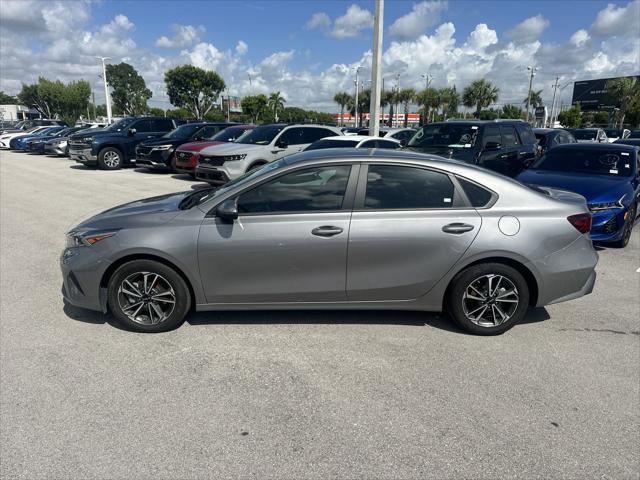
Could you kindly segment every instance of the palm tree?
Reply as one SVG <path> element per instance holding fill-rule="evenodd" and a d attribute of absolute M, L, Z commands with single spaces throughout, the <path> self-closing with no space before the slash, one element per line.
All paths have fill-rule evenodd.
<path fill-rule="evenodd" d="M 481 109 L 487 107 L 498 100 L 499 89 L 490 82 L 484 79 L 480 79 L 474 81 L 464 89 L 462 97 L 464 106 L 471 108 L 475 106 L 476 110 L 474 116 L 478 119 Z"/>
<path fill-rule="evenodd" d="M 446 120 L 448 114 L 456 111 L 459 103 L 460 103 L 460 97 L 456 90 L 455 86 L 453 87 L 445 87 L 440 89 L 438 93 L 439 93 L 440 103 L 442 108 L 443 118 Z"/>
<path fill-rule="evenodd" d="M 618 102 L 620 106 L 620 128 L 623 128 L 625 116 L 627 109 L 631 107 L 640 105 L 640 85 L 635 77 L 624 77 L 606 81 L 606 88 L 609 96 Z"/>
<path fill-rule="evenodd" d="M 411 88 L 404 88 L 398 92 L 398 102 L 403 105 L 404 113 L 404 126 L 406 129 L 408 122 L 408 118 L 409 108 L 410 104 L 415 101 L 416 93 L 415 89 Z"/>
<path fill-rule="evenodd" d="M 416 102 L 423 107 L 423 123 L 429 123 L 430 112 L 432 108 L 437 109 L 440 105 L 440 98 L 438 90 L 430 87 L 417 94 Z"/>
<path fill-rule="evenodd" d="M 334 95 L 333 101 L 340 105 L 341 110 L 340 112 L 341 126 L 345 125 L 344 124 L 343 116 L 346 105 L 347 107 L 351 101 L 352 103 L 352 98 L 350 94 L 346 92 L 339 92 Z"/>
<path fill-rule="evenodd" d="M 388 126 L 391 127 L 393 119 L 394 113 L 395 112 L 394 107 L 397 103 L 397 90 L 393 89 L 392 90 L 384 91 L 382 94 L 382 98 L 386 105 L 389 105 L 389 115 Z"/>
<path fill-rule="evenodd" d="M 268 106 L 273 109 L 274 113 L 275 121 L 278 122 L 278 110 L 284 109 L 284 103 L 286 103 L 286 99 L 281 96 L 281 91 L 271 93 L 269 97 L 268 102 Z"/>
<path fill-rule="evenodd" d="M 530 98 L 528 97 L 523 100 L 524 105 L 525 104 L 529 104 L 534 110 L 538 107 L 543 105 L 542 97 L 541 95 L 543 90 L 540 90 L 536 91 L 532 90 L 530 94 Z"/>

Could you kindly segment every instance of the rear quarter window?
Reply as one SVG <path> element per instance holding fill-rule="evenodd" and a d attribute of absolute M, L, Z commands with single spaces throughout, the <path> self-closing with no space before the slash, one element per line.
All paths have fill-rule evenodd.
<path fill-rule="evenodd" d="M 493 198 L 493 193 L 489 190 L 477 184 L 460 177 L 456 177 L 463 189 L 471 205 L 476 208 L 480 208 L 485 207 L 490 204 Z"/>

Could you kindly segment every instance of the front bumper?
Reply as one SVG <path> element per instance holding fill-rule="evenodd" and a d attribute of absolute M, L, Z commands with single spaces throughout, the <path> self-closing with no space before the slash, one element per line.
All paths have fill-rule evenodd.
<path fill-rule="evenodd" d="M 175 164 L 176 171 L 183 173 L 187 173 L 195 176 L 195 170 L 198 164 L 199 154 L 186 151 L 176 151 L 175 156 L 176 159 Z"/>
<path fill-rule="evenodd" d="M 135 161 L 136 165 L 141 165 L 147 168 L 158 169 L 166 169 L 171 167 L 171 157 L 174 149 L 169 149 L 167 150 L 153 150 L 149 153 L 143 153 L 137 150 Z"/>
<path fill-rule="evenodd" d="M 628 215 L 628 211 L 625 207 L 625 209 L 606 210 L 593 212 L 592 220 L 591 239 L 595 242 L 607 242 L 616 241 L 620 239 L 624 233 L 625 215 Z"/>
<path fill-rule="evenodd" d="M 60 264 L 63 280 L 63 286 L 62 290 L 63 296 L 67 302 L 78 307 L 105 312 L 106 308 L 106 289 L 100 287 L 100 282 L 110 263 L 102 258 L 90 247 L 72 247 L 64 250 L 60 258 Z"/>
<path fill-rule="evenodd" d="M 44 144 L 43 142 L 40 142 L 36 143 L 30 143 L 27 145 L 27 149 L 29 153 L 36 153 L 40 154 L 44 153 Z"/>
<path fill-rule="evenodd" d="M 90 165 L 97 165 L 97 155 L 94 154 L 91 147 L 86 148 L 70 146 L 69 151 L 69 157 L 79 163 Z"/>
<path fill-rule="evenodd" d="M 45 154 L 58 155 L 65 155 L 66 153 L 66 147 L 62 149 L 62 146 L 58 145 L 45 144 L 44 149 Z"/>
<path fill-rule="evenodd" d="M 230 181 L 230 179 L 226 172 L 215 167 L 211 167 L 207 166 L 201 164 L 196 167 L 195 172 L 196 179 L 207 182 L 213 185 L 222 185 Z"/>

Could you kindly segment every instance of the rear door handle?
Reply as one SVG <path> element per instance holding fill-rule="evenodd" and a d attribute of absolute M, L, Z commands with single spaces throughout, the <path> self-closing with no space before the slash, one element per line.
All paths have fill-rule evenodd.
<path fill-rule="evenodd" d="M 339 227 L 331 226 L 321 226 L 313 229 L 311 232 L 314 235 L 324 237 L 330 237 L 342 233 L 343 229 Z"/>
<path fill-rule="evenodd" d="M 442 231 L 446 233 L 457 234 L 461 234 L 473 230 L 475 226 L 469 224 L 461 223 L 452 223 L 442 227 Z"/>

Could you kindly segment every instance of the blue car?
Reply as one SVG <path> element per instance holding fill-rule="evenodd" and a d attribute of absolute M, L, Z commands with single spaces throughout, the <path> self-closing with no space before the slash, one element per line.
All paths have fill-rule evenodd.
<path fill-rule="evenodd" d="M 15 137 L 10 141 L 9 146 L 11 150 L 20 150 L 24 151 L 27 150 L 27 142 L 33 139 L 40 137 L 48 137 L 67 127 L 59 126 L 55 126 L 40 131 L 33 135 L 22 135 Z"/>
<path fill-rule="evenodd" d="M 593 215 L 592 220 L 591 237 L 593 241 L 606 243 L 622 248 L 628 244 L 637 214 L 640 194 L 640 153 L 640 147 L 620 144 L 583 144 L 565 144 L 554 147 L 536 161 L 531 168 L 520 174 L 517 178 L 521 182 L 529 185 L 553 187 L 575 192 L 584 196 Z"/>

